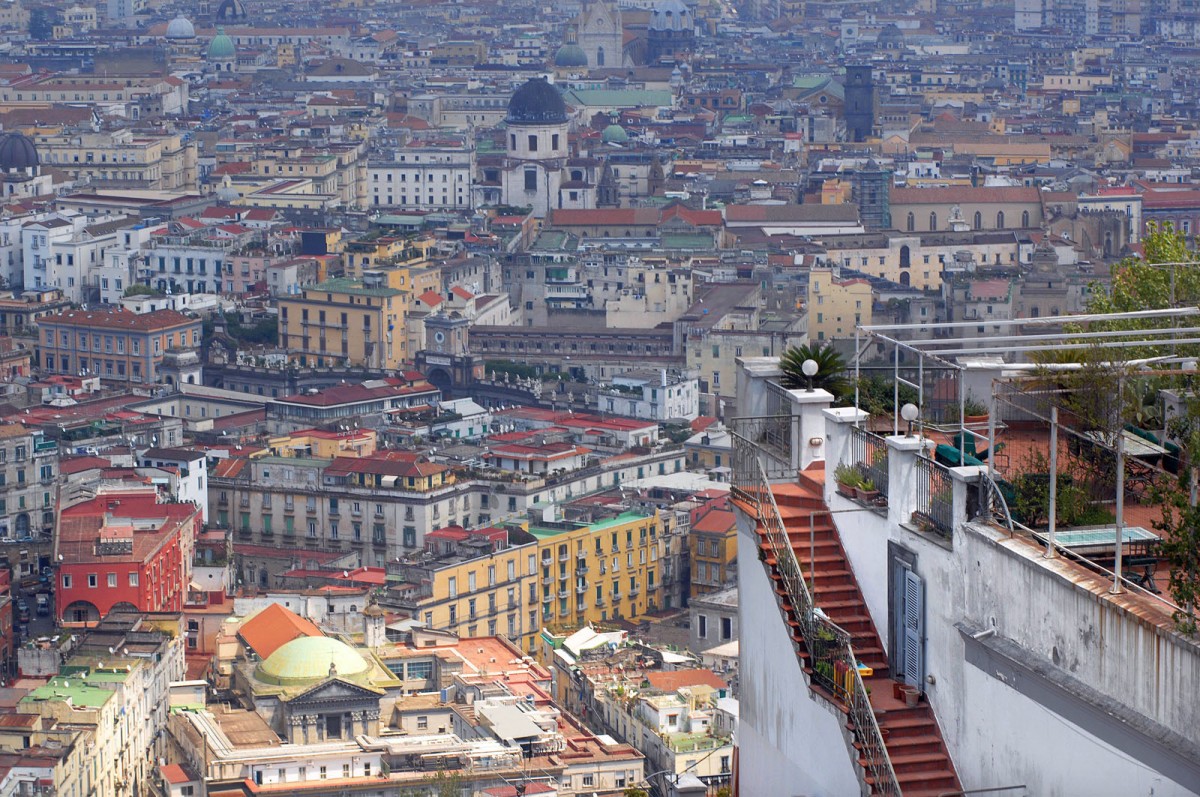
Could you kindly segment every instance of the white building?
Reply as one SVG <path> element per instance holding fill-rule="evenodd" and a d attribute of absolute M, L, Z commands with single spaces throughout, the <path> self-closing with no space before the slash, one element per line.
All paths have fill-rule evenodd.
<path fill-rule="evenodd" d="M 209 509 L 206 456 L 203 452 L 180 448 L 149 448 L 139 454 L 139 466 L 173 470 L 178 473 L 178 493 L 175 497 L 181 502 L 195 503 L 200 507 L 203 521 L 208 522 Z"/>
<path fill-rule="evenodd" d="M 748 463 L 734 473 L 739 545 L 740 656 L 739 785 L 742 794 L 856 794 L 868 792 L 868 776 L 889 793 L 957 793 L 1021 785 L 1029 795 L 1132 794 L 1193 795 L 1200 783 L 1200 704 L 1192 698 L 1200 678 L 1200 646 L 1178 631 L 1168 603 L 1129 584 L 1114 595 L 1112 577 L 1061 555 L 1047 559 L 1045 545 L 1023 528 L 979 515 L 979 495 L 990 489 L 983 467 L 945 468 L 924 456 L 931 442 L 917 435 L 875 436 L 864 432 L 866 414 L 853 408 L 829 409 L 833 396 L 819 391 L 789 391 L 785 399 L 796 424 L 790 439 L 753 434 L 752 424 L 743 426 L 734 463 Z M 762 415 L 779 393 L 768 384 L 779 375 L 777 361 L 757 357 L 740 362 L 738 407 L 747 416 Z M 840 464 L 887 469 L 886 507 L 840 496 L 831 476 Z M 866 665 L 873 671 L 856 678 L 853 666 Z M 775 500 L 761 501 L 764 486 Z"/>
<path fill-rule="evenodd" d="M 370 202 L 372 207 L 412 210 L 468 210 L 472 208 L 471 183 L 475 168 L 475 151 L 473 145 L 468 143 L 457 146 L 415 143 L 393 151 L 391 160 L 372 161 L 368 167 L 368 181 L 370 188 Z"/>
<path fill-rule="evenodd" d="M 631 371 L 613 377 L 610 387 L 601 389 L 596 396 L 596 409 L 601 412 L 627 417 L 663 422 L 673 419 L 693 420 L 699 416 L 699 383 L 694 373 L 668 373 L 665 369 L 658 372 Z"/>

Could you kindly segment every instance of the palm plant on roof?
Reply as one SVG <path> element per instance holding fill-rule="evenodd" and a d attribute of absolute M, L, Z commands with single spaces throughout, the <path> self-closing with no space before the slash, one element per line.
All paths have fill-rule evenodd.
<path fill-rule="evenodd" d="M 826 390 L 838 400 L 845 399 L 850 392 L 850 381 L 846 376 L 846 365 L 844 357 L 830 345 L 814 344 L 791 347 L 781 356 L 780 365 L 782 372 L 781 383 L 783 387 L 792 389 L 812 387 Z M 803 363 L 811 358 L 818 366 L 817 372 L 811 379 L 802 372 Z"/>

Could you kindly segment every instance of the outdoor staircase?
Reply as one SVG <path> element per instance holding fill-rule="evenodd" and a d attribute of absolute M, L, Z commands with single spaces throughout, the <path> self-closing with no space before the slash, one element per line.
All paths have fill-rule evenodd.
<path fill-rule="evenodd" d="M 896 698 L 886 653 L 860 589 L 823 496 L 824 469 L 802 471 L 795 483 L 772 485 L 772 491 L 791 545 L 813 595 L 814 604 L 849 635 L 856 659 L 871 668 L 874 674 L 863 681 L 870 690 L 870 701 L 898 782 L 905 797 L 933 797 L 962 789 L 931 706 L 923 699 L 912 709 Z M 775 556 L 760 526 L 760 549 L 804 669 L 810 677 L 810 688 L 824 693 L 822 688 L 811 681 L 812 671 L 806 645 L 799 631 L 800 626 L 776 566 Z M 879 791 L 867 776 L 863 778 L 875 794 Z M 859 756 L 860 773 L 866 762 Z M 837 702 L 835 697 L 825 692 L 827 699 Z"/>

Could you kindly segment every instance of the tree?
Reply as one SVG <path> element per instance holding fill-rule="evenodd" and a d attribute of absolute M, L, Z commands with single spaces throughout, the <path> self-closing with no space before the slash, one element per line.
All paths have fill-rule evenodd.
<path fill-rule="evenodd" d="M 127 286 L 123 294 L 124 297 L 141 296 L 158 296 L 163 294 L 149 285 L 138 283 Z"/>
<path fill-rule="evenodd" d="M 623 793 L 623 797 L 649 797 L 648 792 L 640 787 L 633 786 L 634 787 L 627 787 Z"/>
<path fill-rule="evenodd" d="M 811 379 L 811 387 L 826 390 L 838 400 L 843 400 L 851 393 L 850 382 L 846 376 L 846 365 L 844 357 L 830 345 L 809 344 L 803 346 L 791 347 L 785 351 L 780 360 L 780 367 L 782 371 L 782 386 L 789 389 L 806 388 L 810 386 L 810 378 L 803 373 L 803 363 L 810 359 L 817 363 L 818 371 Z"/>
<path fill-rule="evenodd" d="M 53 8 L 37 7 L 30 10 L 29 31 L 31 39 L 38 41 L 50 41 L 53 37 L 53 29 L 56 22 L 57 13 Z"/>

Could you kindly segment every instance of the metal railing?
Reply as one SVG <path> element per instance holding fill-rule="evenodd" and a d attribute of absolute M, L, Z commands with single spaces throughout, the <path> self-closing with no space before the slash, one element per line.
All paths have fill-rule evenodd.
<path fill-rule="evenodd" d="M 761 464 L 766 470 L 768 478 L 779 479 L 795 478 L 798 460 L 794 458 L 793 446 L 799 426 L 799 416 L 783 415 L 745 417 L 733 419 L 734 433 L 733 461 L 734 479 L 740 474 L 753 474 L 755 463 L 759 463 L 759 451 L 766 457 Z M 738 437 L 744 442 L 739 448 Z"/>
<path fill-rule="evenodd" d="M 915 459 L 916 491 L 915 506 L 912 517 L 913 522 L 928 531 L 952 540 L 954 528 L 953 507 L 953 485 L 951 477 L 947 469 L 939 463 L 919 454 Z"/>
<path fill-rule="evenodd" d="M 855 758 L 864 761 L 865 774 L 874 785 L 875 794 L 900 797 L 901 791 L 864 684 L 858 669 L 849 634 L 822 614 L 814 604 L 801 567 L 793 549 L 772 492 L 766 460 L 775 457 L 775 453 L 760 450 L 752 438 L 743 435 L 744 427 L 739 421 L 760 419 L 736 419 L 732 433 L 734 448 L 734 496 L 754 508 L 756 519 L 763 529 L 782 585 L 791 604 L 799 634 L 805 642 L 812 672 L 811 679 L 845 704 L 852 722 L 855 739 L 862 749 L 853 751 Z M 751 431 L 761 427 L 750 424 Z"/>
<path fill-rule="evenodd" d="M 858 426 L 851 428 L 851 460 L 874 485 L 881 494 L 887 495 L 889 470 L 887 445 L 882 437 Z"/>

